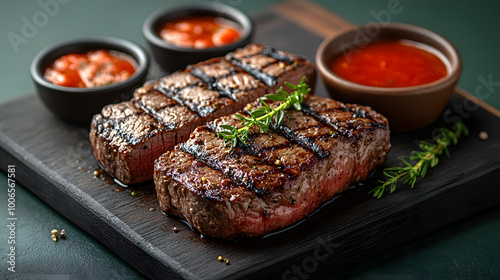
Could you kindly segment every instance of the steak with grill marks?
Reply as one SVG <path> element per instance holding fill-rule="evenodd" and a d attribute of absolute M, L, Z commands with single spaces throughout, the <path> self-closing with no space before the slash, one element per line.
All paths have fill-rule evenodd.
<path fill-rule="evenodd" d="M 95 156 L 106 171 L 125 184 L 132 184 L 152 180 L 154 160 L 167 151 L 173 149 L 175 144 L 186 140 L 194 128 L 221 116 L 233 113 L 241 109 L 247 104 L 266 94 L 275 92 L 283 82 L 299 83 L 302 77 L 306 77 L 309 84 L 313 85 L 315 81 L 315 70 L 311 63 L 303 57 L 276 50 L 268 46 L 257 44 L 251 44 L 224 57 L 211 59 L 188 67 L 183 71 L 179 71 L 155 81 L 151 81 L 135 91 L 133 100 L 106 106 L 101 113 L 94 116 L 91 126 L 90 137 Z"/>
<path fill-rule="evenodd" d="M 155 161 L 154 181 L 161 209 L 166 213 L 183 218 L 204 235 L 226 239 L 257 236 L 286 227 L 302 219 L 337 194 L 346 190 L 350 184 L 365 180 L 374 169 L 383 163 L 390 149 L 390 133 L 387 119 L 368 107 L 338 102 L 330 99 L 314 96 L 305 96 L 302 111 L 288 109 L 280 126 L 272 125 L 269 134 L 262 134 L 257 126 L 252 128 L 247 145 L 240 144 L 230 153 L 222 138 L 217 137 L 216 133 L 222 123 L 238 126 L 242 123 L 233 115 L 223 117 L 196 128 L 187 141 L 176 145 L 175 149 L 164 154 Z M 271 107 L 278 106 L 279 102 L 269 102 Z M 249 114 L 244 110 L 242 114 Z"/>

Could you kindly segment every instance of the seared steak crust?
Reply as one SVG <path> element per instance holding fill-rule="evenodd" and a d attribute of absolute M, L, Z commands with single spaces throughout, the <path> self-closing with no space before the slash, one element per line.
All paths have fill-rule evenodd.
<path fill-rule="evenodd" d="M 106 170 L 125 182 L 132 181 L 143 181 L 149 178 L 149 174 L 144 174 L 143 170 L 153 168 L 153 161 L 165 151 L 165 145 L 168 135 L 162 132 L 168 131 L 165 127 L 143 111 L 133 106 L 131 102 L 125 102 L 104 107 L 101 114 L 96 115 L 93 119 L 93 133 L 90 134 L 90 140 L 93 145 L 95 155 L 106 168 Z"/>
<path fill-rule="evenodd" d="M 135 91 L 133 99 L 127 103 L 107 105 L 100 114 L 94 116 L 91 126 L 90 139 L 94 150 L 94 154 L 106 171 L 125 184 L 132 184 L 151 180 L 153 176 L 153 161 L 163 153 L 174 148 L 175 144 L 186 140 L 193 129 L 207 122 L 242 109 L 247 104 L 266 94 L 276 91 L 283 82 L 299 83 L 302 77 L 306 76 L 308 83 L 313 85 L 315 81 L 315 70 L 311 63 L 302 57 L 275 50 L 267 46 L 255 44 L 251 44 L 230 54 L 225 58 L 214 58 L 191 66 L 155 81 L 151 81 Z M 254 61 L 250 64 L 243 63 L 245 59 Z M 124 110 L 128 111 L 130 116 L 124 116 Z"/>
<path fill-rule="evenodd" d="M 228 239 L 261 235 L 291 225 L 305 217 L 336 194 L 345 191 L 350 184 L 366 179 L 371 172 L 384 161 L 390 148 L 389 129 L 387 119 L 368 107 L 343 103 L 315 96 L 306 96 L 302 111 L 287 110 L 280 126 L 272 125 L 269 134 L 261 134 L 258 127 L 251 128 L 249 145 L 240 144 L 229 154 L 229 147 L 225 147 L 223 139 L 216 137 L 220 124 L 240 125 L 240 121 L 232 115 L 219 118 L 195 129 L 187 141 L 176 145 L 175 149 L 164 154 L 155 161 L 154 179 L 161 209 L 166 213 L 184 218 L 202 234 L 214 237 Z M 278 106 L 279 102 L 271 102 L 271 106 Z M 249 113 L 244 110 L 240 114 Z"/>

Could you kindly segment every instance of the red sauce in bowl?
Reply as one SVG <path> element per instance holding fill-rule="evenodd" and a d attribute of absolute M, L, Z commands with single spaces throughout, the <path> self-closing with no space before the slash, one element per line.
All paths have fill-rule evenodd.
<path fill-rule="evenodd" d="M 430 47 L 419 43 L 408 41 L 382 41 L 369 44 L 365 47 L 358 49 L 353 49 L 335 59 L 329 69 L 342 78 L 359 84 L 377 87 L 410 87 L 430 83 L 446 76 L 448 72 L 447 66 L 438 56 L 438 51 L 434 50 Z"/>
<path fill-rule="evenodd" d="M 136 64 L 133 59 L 122 53 L 115 51 L 98 50 L 82 54 L 67 54 L 55 60 L 53 64 L 44 71 L 44 78 L 50 82 L 57 85 L 68 87 L 88 88 L 105 86 L 125 80 L 135 73 L 136 68 Z"/>
<path fill-rule="evenodd" d="M 162 24 L 158 32 L 161 38 L 166 41 L 177 46 L 189 48 L 195 48 L 200 49 L 217 47 L 230 44 L 238 40 L 241 36 L 241 32 L 238 27 L 230 21 L 219 17 L 209 16 L 189 16 Z"/>

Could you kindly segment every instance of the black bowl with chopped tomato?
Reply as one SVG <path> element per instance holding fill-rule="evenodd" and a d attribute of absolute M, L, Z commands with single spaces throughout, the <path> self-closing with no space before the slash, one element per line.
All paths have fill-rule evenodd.
<path fill-rule="evenodd" d="M 188 65 L 214 57 L 223 56 L 227 53 L 245 45 L 251 42 L 254 26 L 252 20 L 243 12 L 233 7 L 221 3 L 211 2 L 179 6 L 156 12 L 149 16 L 143 24 L 143 34 L 156 61 L 165 71 L 170 72 L 183 69 Z"/>
<path fill-rule="evenodd" d="M 129 41 L 117 38 L 107 37 L 77 39 L 59 43 L 46 48 L 36 55 L 32 62 L 30 72 L 40 98 L 46 107 L 59 118 L 74 123 L 89 125 L 93 115 L 99 113 L 104 105 L 130 99 L 135 89 L 143 85 L 145 81 L 149 64 L 149 59 L 145 51 L 138 45 Z"/>

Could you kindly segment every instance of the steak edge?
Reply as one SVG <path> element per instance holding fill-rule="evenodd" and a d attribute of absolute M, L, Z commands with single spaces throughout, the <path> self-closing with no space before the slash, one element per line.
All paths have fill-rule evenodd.
<path fill-rule="evenodd" d="M 345 191 L 350 184 L 365 180 L 372 171 L 383 163 L 390 149 L 390 134 L 387 119 L 370 108 L 353 104 L 346 104 L 329 99 L 315 96 L 305 96 L 302 111 L 287 110 L 281 126 L 273 126 L 269 134 L 261 134 L 257 127 L 252 128 L 248 145 L 241 144 L 230 153 L 223 140 L 215 135 L 220 124 L 238 125 L 240 121 L 232 115 L 220 118 L 196 128 L 187 141 L 176 145 L 175 149 L 164 154 L 155 161 L 154 183 L 162 212 L 182 218 L 203 235 L 225 239 L 258 236 L 289 226 L 304 218 L 335 195 Z"/>

